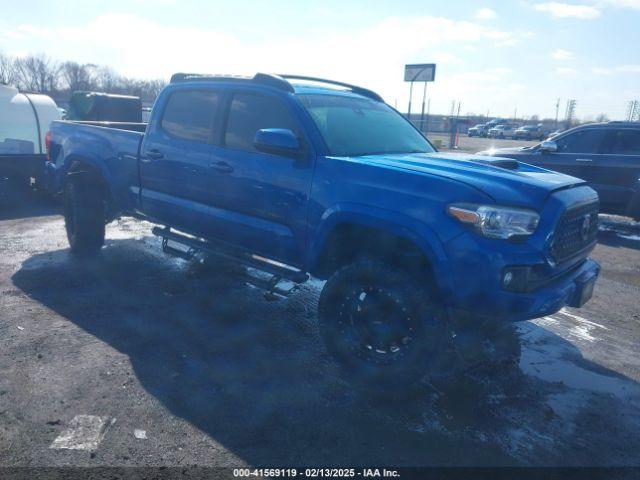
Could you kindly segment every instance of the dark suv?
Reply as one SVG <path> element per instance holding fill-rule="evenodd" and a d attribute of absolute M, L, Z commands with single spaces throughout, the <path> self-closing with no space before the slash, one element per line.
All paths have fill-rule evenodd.
<path fill-rule="evenodd" d="M 602 212 L 629 215 L 637 219 L 640 218 L 640 122 L 609 122 L 584 125 L 571 129 L 537 145 L 530 147 L 496 149 L 480 152 L 481 155 L 512 158 L 524 162 L 584 179 L 599 193 Z"/>

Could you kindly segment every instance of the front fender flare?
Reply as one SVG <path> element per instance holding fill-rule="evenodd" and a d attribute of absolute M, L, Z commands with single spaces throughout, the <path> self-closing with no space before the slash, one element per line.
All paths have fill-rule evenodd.
<path fill-rule="evenodd" d="M 413 242 L 424 253 L 432 268 L 438 288 L 444 299 L 450 298 L 453 292 L 453 285 L 447 257 L 441 241 L 436 232 L 424 223 L 416 219 L 397 212 L 371 206 L 351 203 L 341 203 L 333 206 L 325 211 L 314 231 L 309 233 L 312 239 L 309 245 L 308 254 L 306 263 L 308 271 L 314 271 L 320 259 L 325 245 L 332 231 L 337 227 L 343 224 L 354 224 L 378 229 Z"/>

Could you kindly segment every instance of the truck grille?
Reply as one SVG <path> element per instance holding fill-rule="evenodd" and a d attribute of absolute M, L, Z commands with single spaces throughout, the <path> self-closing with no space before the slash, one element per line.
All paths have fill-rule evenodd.
<path fill-rule="evenodd" d="M 598 214 L 599 206 L 598 201 L 586 204 L 578 205 L 570 208 L 566 211 L 558 224 L 553 236 L 550 249 L 551 254 L 554 260 L 559 263 L 573 257 L 592 245 L 597 240 L 598 224 Z"/>

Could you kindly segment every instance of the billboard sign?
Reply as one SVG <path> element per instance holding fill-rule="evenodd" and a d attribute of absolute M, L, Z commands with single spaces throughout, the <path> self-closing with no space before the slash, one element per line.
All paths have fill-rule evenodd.
<path fill-rule="evenodd" d="M 404 81 L 409 82 L 434 82 L 435 76 L 436 64 L 409 64 L 405 66 Z"/>

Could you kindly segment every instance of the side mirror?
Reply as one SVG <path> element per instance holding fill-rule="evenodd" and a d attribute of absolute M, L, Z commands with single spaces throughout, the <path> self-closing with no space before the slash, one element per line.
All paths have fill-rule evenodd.
<path fill-rule="evenodd" d="M 300 143 L 298 139 L 292 131 L 287 129 L 267 128 L 269 129 L 262 129 L 257 131 L 254 140 L 254 145 L 257 150 L 267 153 L 292 157 L 298 157 L 301 151 Z"/>
<path fill-rule="evenodd" d="M 552 153 L 557 151 L 558 147 L 555 141 L 551 140 L 546 140 L 541 143 L 540 146 L 539 150 L 542 152 L 547 153 Z"/>

